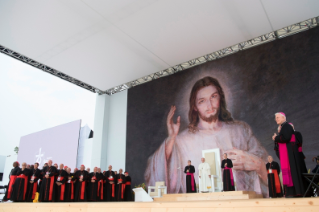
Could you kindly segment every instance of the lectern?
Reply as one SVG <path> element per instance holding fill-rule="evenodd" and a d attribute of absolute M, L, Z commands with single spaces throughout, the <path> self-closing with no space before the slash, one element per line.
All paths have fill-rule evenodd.
<path fill-rule="evenodd" d="M 146 192 L 143 188 L 134 188 L 133 190 L 135 194 L 135 202 L 153 202 L 153 200 Z"/>

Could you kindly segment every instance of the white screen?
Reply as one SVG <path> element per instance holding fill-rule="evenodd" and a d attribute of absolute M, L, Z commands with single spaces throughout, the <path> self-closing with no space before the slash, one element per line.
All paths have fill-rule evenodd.
<path fill-rule="evenodd" d="M 18 160 L 20 164 L 24 162 L 28 164 L 34 164 L 36 161 L 40 164 L 39 168 L 42 168 L 43 164 L 47 162 L 50 158 L 54 163 L 60 164 L 61 163 L 73 169 L 76 167 L 77 152 L 78 146 L 79 135 L 81 124 L 81 120 L 77 120 L 66 124 L 61 125 L 38 132 L 34 133 L 21 137 L 18 155 Z"/>

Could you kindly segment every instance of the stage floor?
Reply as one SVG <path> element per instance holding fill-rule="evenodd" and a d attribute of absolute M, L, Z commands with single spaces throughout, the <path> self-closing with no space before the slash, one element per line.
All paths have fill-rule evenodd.
<path fill-rule="evenodd" d="M 227 211 L 236 212 L 309 212 L 319 212 L 319 198 L 280 198 L 278 199 L 253 199 L 241 200 L 193 201 L 160 202 L 160 201 L 146 203 L 124 202 L 118 202 L 78 203 L 0 203 L 0 212 L 104 212 L 108 211 L 113 212 L 171 212 L 213 212 L 223 212 Z"/>

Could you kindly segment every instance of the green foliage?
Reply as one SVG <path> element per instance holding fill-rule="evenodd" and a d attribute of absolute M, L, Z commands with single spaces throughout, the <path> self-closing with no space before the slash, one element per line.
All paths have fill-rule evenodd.
<path fill-rule="evenodd" d="M 19 147 L 16 146 L 14 149 L 14 153 L 15 151 L 17 155 L 19 150 Z"/>
<path fill-rule="evenodd" d="M 143 183 L 141 184 L 135 185 L 134 188 L 142 188 L 147 192 L 146 188 L 147 190 L 145 183 Z M 133 193 L 133 199 L 135 199 L 135 192 L 133 191 L 132 195 Z"/>
<path fill-rule="evenodd" d="M 142 188 L 147 192 L 145 183 L 141 183 L 143 184 L 135 185 L 135 188 L 140 188 L 141 187 Z"/>

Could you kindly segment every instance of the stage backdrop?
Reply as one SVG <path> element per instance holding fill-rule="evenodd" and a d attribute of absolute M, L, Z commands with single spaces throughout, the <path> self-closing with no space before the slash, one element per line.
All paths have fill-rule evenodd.
<path fill-rule="evenodd" d="M 302 133 L 304 142 L 303 149 L 306 158 L 307 168 L 313 169 L 316 164 L 310 160 L 314 156 L 319 155 L 318 128 L 319 116 L 319 27 L 313 29 L 249 49 L 220 59 L 203 64 L 167 77 L 161 78 L 130 89 L 128 93 L 127 137 L 126 154 L 126 168 L 132 177 L 133 185 L 145 182 L 153 186 L 156 181 L 166 181 L 170 193 L 185 192 L 185 175 L 183 171 L 189 158 L 197 171 L 203 149 L 220 148 L 222 153 L 227 152 L 240 162 L 235 172 L 238 190 L 254 190 L 267 196 L 265 173 L 259 171 L 266 162 L 268 154 L 273 156 L 274 160 L 280 162 L 274 151 L 274 144 L 271 138 L 273 134 L 277 132 L 277 126 L 274 120 L 274 114 L 279 111 L 285 112 L 288 121 L 293 123 L 296 130 Z M 199 131 L 189 132 L 188 128 L 189 122 L 190 98 L 191 90 L 195 83 L 204 77 L 209 81 L 218 81 L 225 96 L 224 118 L 218 117 L 220 124 L 214 128 L 214 132 L 207 130 L 207 126 L 198 126 Z M 203 103 L 199 101 L 195 104 L 206 104 L 206 109 L 202 107 L 200 112 L 213 115 L 222 105 L 220 96 L 206 97 L 216 91 L 216 86 L 207 90 L 202 90 Z M 176 105 L 176 110 L 172 120 L 175 124 L 179 115 L 181 124 L 177 136 L 174 141 L 173 148 L 163 142 L 169 137 L 167 123 L 167 117 L 172 105 Z M 229 122 L 231 116 L 235 121 Z M 196 173 L 195 178 L 197 184 L 198 178 Z"/>
<path fill-rule="evenodd" d="M 19 147 L 18 160 L 20 163 L 25 162 L 28 164 L 32 164 L 36 162 L 40 163 L 40 168 L 42 169 L 43 164 L 47 162 L 50 159 L 55 163 L 59 164 L 62 163 L 67 166 L 72 168 L 72 171 L 76 167 L 76 163 L 78 146 L 79 136 L 81 124 L 81 120 L 77 120 L 72 122 L 44 130 L 21 137 Z"/>

